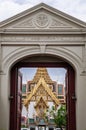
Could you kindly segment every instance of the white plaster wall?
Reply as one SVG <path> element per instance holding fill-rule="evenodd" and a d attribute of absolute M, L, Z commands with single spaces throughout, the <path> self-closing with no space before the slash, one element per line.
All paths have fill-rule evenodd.
<path fill-rule="evenodd" d="M 76 76 L 76 93 L 77 97 L 76 106 L 76 114 L 77 130 L 85 130 L 86 128 L 86 116 L 85 112 L 86 104 L 85 98 L 86 100 L 86 74 L 82 75 L 81 74 L 83 73 L 81 73 L 83 69 L 83 61 L 82 56 L 83 52 L 82 51 L 82 47 L 78 47 L 78 49 L 74 47 L 66 47 L 66 49 L 63 47 L 50 46 L 46 46 L 44 52 L 41 51 L 40 46 L 36 45 L 38 46 L 29 46 L 23 47 L 25 46 L 19 47 L 20 46 L 12 47 L 14 46 L 6 47 L 2 46 L 2 68 L 3 72 L 1 76 L 1 87 L 0 85 L 1 94 L 0 92 L 1 96 L 0 103 L 1 107 L 0 112 L 1 110 L 0 121 L 0 129 L 3 128 L 3 130 L 9 130 L 9 107 L 10 101 L 8 99 L 10 91 L 10 77 L 9 73 L 10 69 L 14 64 L 17 61 L 21 58 L 28 55 L 35 54 L 43 54 L 41 53 L 47 54 L 51 54 L 56 56 L 60 56 L 64 58 L 75 68 Z M 6 55 L 5 53 L 6 51 Z"/>
<path fill-rule="evenodd" d="M 52 103 L 54 102 L 48 102 L 49 109 L 51 109 L 54 104 Z"/>
<path fill-rule="evenodd" d="M 27 116 L 27 111 L 25 106 L 23 104 L 22 109 L 22 116 L 28 117 Z"/>
<path fill-rule="evenodd" d="M 34 110 L 35 102 L 30 102 L 28 109 L 28 117 L 33 118 L 33 114 L 35 114 L 35 108 Z"/>

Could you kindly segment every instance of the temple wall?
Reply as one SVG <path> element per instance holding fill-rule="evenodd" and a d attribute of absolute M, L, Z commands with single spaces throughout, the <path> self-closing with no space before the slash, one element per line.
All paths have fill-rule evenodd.
<path fill-rule="evenodd" d="M 75 91 L 77 100 L 76 101 L 76 130 L 86 130 L 86 77 L 86 23 L 85 23 L 57 10 L 50 7 L 49 7 L 43 3 L 35 7 L 9 19 L 0 23 L 0 130 L 9 130 L 10 118 L 9 120 L 10 110 L 10 102 L 9 98 L 10 94 L 10 71 L 12 67 L 22 59 L 27 57 L 39 55 L 40 56 L 39 61 L 41 61 L 41 55 L 46 57 L 47 55 L 53 57 L 60 57 L 75 69 Z M 52 59 L 48 59 L 52 62 L 53 62 L 53 58 Z"/>
<path fill-rule="evenodd" d="M 74 67 L 76 75 L 75 79 L 76 87 L 76 93 L 77 97 L 76 106 L 76 122 L 77 130 L 85 130 L 86 128 L 86 116 L 85 112 L 86 106 L 86 100 L 85 102 L 86 96 L 86 74 L 85 70 L 86 64 L 85 59 L 86 61 L 86 50 L 84 46 L 65 46 L 61 47 L 55 46 L 45 46 L 45 48 L 41 47 L 38 44 L 34 46 L 29 45 L 31 46 L 12 46 L 2 46 L 1 50 L 2 52 L 2 63 L 1 61 L 2 68 L 2 72 L 0 75 L 1 79 L 0 84 L 0 119 L 0 130 L 2 130 L 1 127 L 4 130 L 9 130 L 9 107 L 10 103 L 9 99 L 10 89 L 10 73 L 9 73 L 12 66 L 23 57 L 28 56 L 34 54 L 39 54 L 39 55 L 43 53 L 45 56 L 45 54 L 49 54 L 62 57 L 63 58 L 67 60 L 69 64 L 70 64 Z"/>

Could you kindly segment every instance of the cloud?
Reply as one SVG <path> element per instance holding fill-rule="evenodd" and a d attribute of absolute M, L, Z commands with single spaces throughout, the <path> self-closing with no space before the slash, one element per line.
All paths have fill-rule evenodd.
<path fill-rule="evenodd" d="M 55 9 L 56 8 L 66 13 L 75 17 L 84 21 L 86 21 L 86 1 L 84 0 L 73 0 L 75 1 L 71 0 L 55 0 L 55 3 L 54 1 L 52 5 Z M 59 2 L 56 2 L 57 1 Z"/>
<path fill-rule="evenodd" d="M 53 7 L 66 13 L 75 17 L 84 21 L 86 21 L 86 1 L 84 0 L 53 0 L 55 1 L 51 0 L 0 0 L 0 21 L 4 20 L 23 11 L 42 2 L 43 2 Z"/>
<path fill-rule="evenodd" d="M 14 1 L 10 0 L 3 0 L 5 1 L 1 2 L 0 7 L 0 21 L 1 21 L 8 18 L 21 12 L 24 11 L 24 10 L 29 8 L 33 6 L 33 5 L 29 3 L 27 4 L 29 5 L 25 4 L 22 5 Z"/>

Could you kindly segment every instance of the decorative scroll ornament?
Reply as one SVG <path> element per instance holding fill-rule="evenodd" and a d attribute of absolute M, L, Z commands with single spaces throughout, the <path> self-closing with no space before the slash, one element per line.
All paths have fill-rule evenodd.
<path fill-rule="evenodd" d="M 35 22 L 38 27 L 42 27 L 42 28 L 47 26 L 49 22 L 49 20 L 48 15 L 44 14 L 45 13 L 41 13 L 36 16 Z"/>

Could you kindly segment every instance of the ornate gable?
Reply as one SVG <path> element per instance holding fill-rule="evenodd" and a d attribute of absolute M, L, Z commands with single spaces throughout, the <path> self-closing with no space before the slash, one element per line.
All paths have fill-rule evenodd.
<path fill-rule="evenodd" d="M 40 97 L 38 101 L 37 101 L 35 106 L 34 106 L 36 110 L 37 114 L 39 117 L 43 117 L 44 115 L 44 113 L 48 107 L 49 107 L 47 103 L 43 98 L 44 97 Z"/>
<path fill-rule="evenodd" d="M 43 97 L 43 98 L 45 101 L 44 96 L 45 92 L 46 92 L 49 98 L 49 100 L 52 100 L 57 106 L 59 104 L 59 100 L 57 98 L 55 94 L 54 96 L 54 94 L 50 88 L 49 88 L 44 79 L 44 78 L 41 77 L 39 80 L 39 81 L 32 91 L 31 92 L 27 97 L 24 102 L 24 105 L 27 106 L 28 106 L 28 105 L 32 99 L 34 95 L 35 97 L 35 95 L 38 96 L 37 99 L 38 100 L 41 98 L 39 97 Z M 41 91 L 40 87 L 44 88 L 42 90 L 42 91 L 41 93 L 40 89 Z M 42 92 L 45 91 L 44 93 Z"/>
<path fill-rule="evenodd" d="M 53 8 L 43 3 L 42 3 L 38 5 L 17 15 L 4 21 L 0 23 L 0 28 L 10 29 L 11 31 L 11 29 L 15 30 L 20 29 L 20 30 L 22 29 L 32 31 L 32 29 L 36 30 L 38 29 L 42 30 L 61 29 L 71 29 L 82 28 L 86 27 L 86 24 L 85 23 L 62 12 L 60 12 L 60 11 Z"/>
<path fill-rule="evenodd" d="M 47 103 L 44 99 L 43 97 L 40 97 L 38 101 L 36 103 L 35 108 L 37 108 L 42 102 L 43 104 L 47 109 L 49 107 Z"/>

